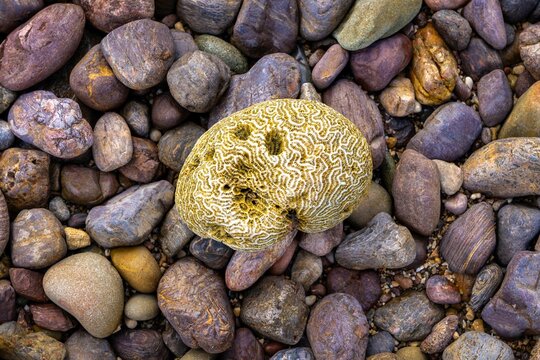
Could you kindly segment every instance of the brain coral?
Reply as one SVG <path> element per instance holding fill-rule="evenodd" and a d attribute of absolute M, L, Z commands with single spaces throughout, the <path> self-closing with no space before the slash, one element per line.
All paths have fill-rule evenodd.
<path fill-rule="evenodd" d="M 214 125 L 198 140 L 180 172 L 176 192 L 176 204 L 182 218 L 192 231 L 202 237 L 212 238 L 225 243 L 234 249 L 251 250 L 261 249 L 283 239 L 295 227 L 306 233 L 325 231 L 349 216 L 366 190 L 372 175 L 372 162 L 367 141 L 355 125 L 338 112 L 317 101 L 282 99 L 260 103 L 233 114 Z"/>

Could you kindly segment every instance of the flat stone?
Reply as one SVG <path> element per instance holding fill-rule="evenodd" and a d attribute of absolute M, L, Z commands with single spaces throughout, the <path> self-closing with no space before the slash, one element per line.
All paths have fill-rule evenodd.
<path fill-rule="evenodd" d="M 540 83 L 536 82 L 519 98 L 512 111 L 504 123 L 499 133 L 499 138 L 524 137 L 540 137 L 540 107 L 538 100 L 540 97 Z"/>
<path fill-rule="evenodd" d="M 442 360 L 459 360 L 476 359 L 474 358 L 485 360 L 513 360 L 514 358 L 512 350 L 506 343 L 492 336 L 482 332 L 474 331 L 468 331 L 462 335 L 445 349 L 442 356 Z"/>
<path fill-rule="evenodd" d="M 66 332 L 75 327 L 74 322 L 63 312 L 61 308 L 51 303 L 45 304 L 30 304 L 29 307 L 33 322 L 38 326 L 42 328 L 54 331 Z"/>
<path fill-rule="evenodd" d="M 48 299 L 43 289 L 42 281 L 44 276 L 42 273 L 22 268 L 16 268 L 14 267 L 9 269 L 9 276 L 12 285 L 18 295 L 35 302 L 46 302 Z"/>
<path fill-rule="evenodd" d="M 540 233 L 540 209 L 522 205 L 509 204 L 498 211 L 497 216 L 497 257 L 502 265 L 507 265 L 515 254 L 521 251 L 527 250 Z"/>
<path fill-rule="evenodd" d="M 133 146 L 131 134 L 128 126 L 124 119 L 117 113 L 110 112 L 105 114 L 99 119 L 94 127 L 94 143 L 92 149 L 93 157 L 97 167 L 102 171 L 109 172 L 117 169 L 127 164 L 131 159 L 133 155 Z"/>

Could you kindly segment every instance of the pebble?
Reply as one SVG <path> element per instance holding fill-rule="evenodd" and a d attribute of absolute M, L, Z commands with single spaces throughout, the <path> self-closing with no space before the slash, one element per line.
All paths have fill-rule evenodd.
<path fill-rule="evenodd" d="M 392 200 L 389 193 L 382 186 L 375 182 L 371 182 L 366 194 L 361 199 L 358 206 L 356 208 L 347 219 L 347 221 L 357 228 L 365 227 L 370 220 L 376 215 L 381 212 L 392 214 Z"/>
<path fill-rule="evenodd" d="M 289 53 L 294 49 L 299 27 L 299 21 L 297 1 L 291 0 L 244 0 L 234 26 L 230 42 L 246 55 L 252 58 L 259 58 L 265 55 L 275 53 Z"/>
<path fill-rule="evenodd" d="M 64 229 L 66 238 L 66 242 L 69 250 L 75 250 L 87 247 L 91 244 L 91 240 L 89 235 L 83 230 L 70 227 L 65 227 Z"/>
<path fill-rule="evenodd" d="M 0 151 L 2 151 L 8 149 L 13 143 L 15 139 L 15 137 L 9 126 L 9 123 L 3 120 L 0 120 Z"/>
<path fill-rule="evenodd" d="M 11 285 L 10 281 L 6 280 L 0 280 L 0 324 L 1 324 L 15 320 L 17 315 L 16 304 L 16 294 L 14 289 Z"/>
<path fill-rule="evenodd" d="M 463 175 L 460 167 L 452 163 L 447 162 L 440 160 L 433 160 L 437 167 L 439 173 L 441 184 L 441 188 L 444 193 L 448 195 L 453 195 L 457 193 L 461 187 L 463 180 Z"/>
<path fill-rule="evenodd" d="M 446 210 L 455 215 L 460 215 L 464 213 L 467 209 L 468 201 L 467 196 L 461 193 L 458 193 L 454 195 L 445 200 L 444 201 L 444 206 Z"/>
<path fill-rule="evenodd" d="M 308 41 L 318 41 L 323 39 L 332 33 L 332 32 L 341 22 L 347 13 L 354 1 L 352 0 L 347 0 L 336 2 L 325 0 L 326 1 L 308 0 L 299 0 L 298 4 L 300 15 L 300 34 L 302 38 Z"/>
<path fill-rule="evenodd" d="M 386 144 L 384 134 L 384 128 L 381 115 L 376 103 L 368 96 L 366 92 L 352 81 L 344 79 L 341 79 L 336 82 L 323 93 L 323 102 L 342 114 L 356 125 L 364 135 L 370 146 L 372 157 L 373 169 L 377 168 L 382 164 L 386 150 Z"/>
<path fill-rule="evenodd" d="M 176 128 L 168 131 L 159 139 L 158 148 L 158 157 L 161 163 L 173 170 L 179 172 L 191 150 L 197 141 L 205 131 L 202 127 L 192 122 L 185 122 Z"/>
<path fill-rule="evenodd" d="M 225 268 L 227 265 L 234 252 L 233 250 L 223 243 L 207 238 L 201 238 L 197 236 L 191 241 L 189 248 L 192 255 L 204 263 L 208 267 L 215 270 L 219 270 Z"/>
<path fill-rule="evenodd" d="M 472 0 L 463 8 L 463 15 L 469 22 L 477 34 L 481 37 L 491 46 L 495 49 L 501 50 L 507 46 L 507 40 L 504 20 L 499 0 Z"/>
<path fill-rule="evenodd" d="M 149 138 L 153 141 L 157 143 L 161 139 L 162 135 L 162 134 L 159 130 L 155 129 L 152 129 L 150 132 Z"/>
<path fill-rule="evenodd" d="M 522 31 L 519 36 L 519 52 L 525 66 L 525 67 L 529 72 L 536 80 L 540 79 L 540 61 L 537 55 L 540 50 L 540 25 L 534 24 L 529 26 Z"/>
<path fill-rule="evenodd" d="M 468 21 L 455 11 L 451 10 L 441 10 L 434 13 L 432 19 L 433 24 L 438 32 L 444 40 L 447 45 L 453 50 L 458 51 L 464 50 L 468 45 L 470 41 L 472 33 L 472 29 Z"/>
<path fill-rule="evenodd" d="M 248 61 L 238 49 L 231 44 L 218 37 L 210 35 L 204 34 L 196 37 L 195 42 L 198 49 L 205 52 L 213 55 L 221 59 L 230 69 L 233 73 L 242 74 L 249 70 Z"/>
<path fill-rule="evenodd" d="M 520 1 L 512 0 L 501 0 L 500 4 L 504 17 L 506 21 L 512 24 L 525 20 L 533 11 L 539 2 L 535 0 L 518 0 Z"/>
<path fill-rule="evenodd" d="M 29 329 L 15 322 L 8 322 L 0 325 L 0 348 L 2 351 L 2 355 L 9 359 L 64 359 L 66 356 L 66 349 L 63 343 L 42 332 L 30 332 Z"/>
<path fill-rule="evenodd" d="M 452 340 L 454 332 L 457 330 L 459 324 L 459 320 L 458 316 L 454 315 L 449 315 L 436 324 L 434 326 L 430 334 L 421 342 L 420 349 L 425 353 L 430 354 L 434 354 L 442 352 L 448 345 Z"/>
<path fill-rule="evenodd" d="M 169 359 L 169 352 L 163 341 L 159 331 L 150 329 L 135 329 L 131 330 L 124 330 L 115 334 L 111 338 L 111 344 L 117 356 L 124 360 L 136 360 L 140 359 L 157 360 L 165 360 Z"/>
<path fill-rule="evenodd" d="M 395 76 L 405 69 L 412 59 L 412 44 L 408 37 L 402 34 L 397 34 L 390 37 L 380 40 L 361 50 L 351 53 L 350 60 L 350 65 L 356 82 L 360 84 L 365 91 L 379 91 L 384 89 L 391 81 Z"/>
<path fill-rule="evenodd" d="M 169 92 L 164 92 L 154 97 L 152 106 L 151 119 L 153 127 L 160 130 L 167 130 L 175 128 L 187 119 L 190 113 L 177 102 Z"/>
<path fill-rule="evenodd" d="M 29 269 L 11 267 L 9 270 L 9 276 L 11 283 L 17 294 L 29 300 L 36 302 L 46 302 L 48 299 L 44 292 L 42 284 L 43 274 L 37 271 L 27 270 Z"/>
<path fill-rule="evenodd" d="M 497 214 L 497 256 L 500 262 L 503 266 L 507 265 L 515 254 L 521 251 L 526 250 L 530 247 L 537 238 L 540 233 L 540 209 L 535 208 L 523 205 L 516 205 L 510 204 L 499 210 Z"/>
<path fill-rule="evenodd" d="M 333 249 L 341 243 L 344 237 L 343 228 L 343 222 L 340 222 L 334 227 L 322 232 L 316 233 L 302 233 L 300 239 L 299 246 L 303 249 L 317 256 L 324 256 L 331 252 Z"/>
<path fill-rule="evenodd" d="M 204 113 L 211 110 L 226 90 L 230 80 L 230 69 L 220 58 L 214 55 L 200 50 L 196 50 L 183 56 L 172 65 L 167 75 L 167 82 L 172 95 L 177 102 L 184 108 L 191 112 Z"/>
<path fill-rule="evenodd" d="M 132 287 L 139 292 L 146 293 L 151 293 L 156 290 L 161 276 L 159 265 L 148 249 L 144 246 L 135 246 L 133 247 L 123 247 L 111 249 L 110 253 L 111 257 L 111 261 L 113 265 L 125 281 Z"/>
<path fill-rule="evenodd" d="M 181 219 L 178 211 L 174 205 L 166 215 L 160 227 L 160 235 L 159 239 L 162 251 L 169 257 L 171 258 L 178 254 L 187 243 L 193 238 L 194 234 Z"/>
<path fill-rule="evenodd" d="M 272 356 L 269 360 L 316 360 L 310 348 L 304 347 L 299 347 L 297 348 L 286 349 L 279 351 Z"/>
<path fill-rule="evenodd" d="M 176 357 L 180 357 L 186 353 L 189 349 L 189 347 L 183 343 L 180 336 L 174 329 L 170 323 L 165 319 L 165 328 L 162 333 L 162 337 L 165 344 L 168 348 Z"/>
<path fill-rule="evenodd" d="M 0 66 L 0 83 L 11 91 L 19 91 L 27 89 L 47 78 L 61 68 L 74 54 L 82 38 L 85 22 L 85 17 L 82 8 L 73 4 L 52 4 L 39 12 L 23 25 L 11 32 L 7 37 L 3 46 L 3 54 Z"/>
<path fill-rule="evenodd" d="M 410 79 L 403 77 L 399 77 L 395 79 L 383 90 L 379 96 L 380 103 L 389 115 L 399 117 L 405 117 L 421 111 L 421 104 L 416 101 L 414 88 Z"/>
<path fill-rule="evenodd" d="M 488 45 L 480 38 L 472 37 L 467 48 L 459 52 L 459 56 L 461 60 L 461 68 L 465 74 L 469 76 L 475 81 L 479 81 L 480 78 L 485 75 L 496 69 L 502 69 L 503 67 L 502 61 L 499 53 Z"/>
<path fill-rule="evenodd" d="M 356 1 L 345 18 L 333 33 L 334 36 L 343 48 L 354 51 L 365 48 L 380 39 L 390 36 L 397 32 L 411 21 L 419 13 L 422 3 L 420 0 L 407 0 L 397 3 L 390 0 L 368 0 L 364 1 Z"/>
<path fill-rule="evenodd" d="M 435 110 L 424 123 L 424 127 L 408 142 L 407 149 L 413 149 L 431 159 L 437 159 L 452 162 L 466 154 L 482 131 L 482 123 L 479 115 L 474 109 L 462 103 L 456 102 L 451 102 L 440 107 Z"/>
<path fill-rule="evenodd" d="M 72 255 L 57 263 L 46 271 L 43 281 L 43 286 L 46 294 L 52 301 L 75 317 L 82 326 L 93 336 L 99 338 L 104 338 L 112 334 L 120 324 L 123 312 L 124 300 L 122 281 L 118 273 L 105 257 L 91 252 Z"/>
<path fill-rule="evenodd" d="M 461 360 L 476 359 L 474 358 L 485 360 L 513 360 L 514 358 L 512 350 L 506 343 L 492 336 L 482 332 L 472 331 L 468 331 L 460 336 L 457 340 L 448 346 L 444 351 L 442 357 L 443 360 Z"/>
<path fill-rule="evenodd" d="M 81 205 L 90 206 L 99 204 L 117 193 L 119 186 L 118 181 L 114 173 L 105 173 L 92 168 L 88 168 L 76 165 L 64 165 L 61 170 L 60 179 L 62 190 L 62 198 L 70 202 Z"/>
<path fill-rule="evenodd" d="M 93 26 L 102 31 L 107 33 L 120 26 L 135 20 L 153 17 L 155 8 L 153 0 L 139 0 L 131 1 L 121 0 L 113 4 L 105 0 L 79 0 L 78 2 L 82 7 L 88 20 Z"/>
<path fill-rule="evenodd" d="M 392 187 L 392 193 L 394 201 L 395 217 L 412 230 L 422 235 L 428 236 L 436 229 L 440 215 L 440 181 L 437 167 L 434 162 L 414 150 L 407 149 L 402 155 L 397 167 Z"/>
<path fill-rule="evenodd" d="M 177 13 L 182 21 L 188 25 L 194 31 L 200 33 L 206 33 L 214 35 L 218 35 L 222 33 L 233 24 L 242 3 L 242 0 L 217 0 L 210 3 L 204 0 L 179 0 L 176 7 Z"/>
<path fill-rule="evenodd" d="M 472 206 L 462 215 L 449 226 L 441 241 L 440 250 L 441 254 L 448 263 L 449 269 L 454 272 L 463 273 L 474 275 L 481 269 L 495 249 L 496 244 L 495 223 L 495 216 L 492 207 L 485 202 L 481 202 Z"/>
<path fill-rule="evenodd" d="M 86 220 L 86 229 L 92 239 L 102 246 L 108 248 L 113 247 L 138 245 L 144 241 L 156 225 L 160 223 L 165 214 L 173 205 L 173 186 L 165 180 L 161 180 L 149 184 L 131 187 L 110 200 L 104 205 L 95 207 L 91 209 Z"/>
<path fill-rule="evenodd" d="M 75 327 L 75 325 L 69 317 L 63 312 L 61 308 L 51 303 L 45 304 L 30 304 L 29 306 L 30 314 L 32 315 L 32 319 L 35 324 L 40 327 L 48 330 L 55 331 L 66 332 Z"/>
<path fill-rule="evenodd" d="M 426 285 L 426 294 L 429 299 L 433 302 L 437 304 L 459 304 L 461 301 L 461 296 L 458 289 L 446 278 L 440 275 L 433 275 L 427 280 Z"/>
<path fill-rule="evenodd" d="M 64 201 L 61 197 L 57 196 L 54 197 L 54 198 L 50 200 L 49 205 L 49 209 L 61 222 L 65 222 L 66 221 L 70 218 L 71 214 L 69 209 Z"/>
<path fill-rule="evenodd" d="M 406 347 L 400 348 L 396 353 L 396 354 L 400 360 L 427 360 L 427 358 L 425 354 L 423 354 L 419 347 L 415 346 L 408 346 Z"/>
<path fill-rule="evenodd" d="M 304 331 L 308 317 L 309 308 L 304 302 L 305 294 L 301 285 L 291 280 L 276 276 L 267 276 L 260 281 L 245 294 L 242 303 L 242 311 L 240 317 L 243 323 L 262 335 L 285 344 L 292 345 L 298 343 Z"/>
<path fill-rule="evenodd" d="M 328 293 L 345 293 L 354 297 L 358 300 L 365 312 L 372 308 L 377 302 L 381 294 L 381 285 L 378 273 L 372 270 L 360 271 L 351 270 L 336 266 L 331 269 L 327 275 L 327 283 Z"/>
<path fill-rule="evenodd" d="M 512 111 L 504 123 L 499 133 L 499 138 L 524 137 L 540 137 L 540 107 L 537 100 L 540 95 L 540 83 L 537 82 L 532 85 L 517 101 Z"/>
<path fill-rule="evenodd" d="M 124 119 L 128 125 L 133 135 L 143 137 L 148 137 L 150 129 L 149 113 L 149 109 L 148 105 L 138 101 L 132 100 L 125 105 L 122 110 L 121 115 Z"/>
<path fill-rule="evenodd" d="M 129 88 L 135 90 L 146 90 L 158 84 L 164 79 L 169 68 L 174 60 L 175 47 L 169 30 L 166 25 L 149 19 L 142 19 L 130 22 L 111 31 L 101 42 L 101 48 L 106 59 L 119 81 Z"/>
<path fill-rule="evenodd" d="M 497 69 L 482 77 L 477 85 L 477 92 L 479 107 L 479 112 L 483 121 L 486 126 L 495 126 L 502 122 L 510 112 L 513 106 L 513 96 L 511 87 L 503 70 Z"/>
<path fill-rule="evenodd" d="M 158 316 L 160 312 L 158 307 L 157 300 L 155 295 L 141 294 L 136 294 L 129 298 L 125 305 L 124 312 L 125 316 L 130 319 L 138 321 L 145 321 L 150 320 Z"/>
<path fill-rule="evenodd" d="M 269 274 L 274 275 L 283 275 L 287 270 L 295 254 L 296 250 L 298 246 L 298 242 L 296 237 L 288 246 L 282 256 L 277 260 L 273 264 L 268 271 Z"/>
<path fill-rule="evenodd" d="M 367 357 L 377 354 L 381 353 L 392 352 L 394 349 L 394 344 L 395 340 L 389 332 L 385 331 L 379 331 L 379 332 L 369 337 L 367 349 L 366 354 Z"/>
<path fill-rule="evenodd" d="M 185 344 L 192 348 L 201 348 L 208 353 L 220 353 L 233 346 L 235 325 L 232 309 L 226 291 L 225 285 L 220 275 L 202 265 L 193 258 L 188 257 L 175 262 L 165 273 L 161 279 L 157 292 L 159 309 L 178 333 Z"/>
<path fill-rule="evenodd" d="M 518 98 L 522 96 L 535 82 L 536 81 L 532 76 L 526 69 L 525 71 L 520 74 L 515 84 L 514 91 L 515 93 Z"/>
<path fill-rule="evenodd" d="M 483 307 L 492 297 L 499 287 L 503 279 L 503 271 L 496 263 L 492 263 L 483 268 L 476 277 L 471 293 L 469 304 L 474 311 L 480 311 Z"/>
<path fill-rule="evenodd" d="M 131 180 L 141 183 L 148 183 L 152 181 L 156 175 L 159 169 L 158 149 L 156 144 L 152 141 L 144 138 L 132 137 L 133 152 L 131 160 L 125 165 L 118 169 L 122 175 Z"/>
<path fill-rule="evenodd" d="M 8 33 L 15 28 L 20 24 L 25 21 L 31 16 L 38 11 L 42 9 L 44 5 L 42 0 L 32 0 L 23 2 L 15 0 L 12 0 L 4 2 L 2 12 L 2 23 L 0 26 L 0 33 Z"/>
<path fill-rule="evenodd" d="M 324 89 L 331 85 L 334 80 L 338 77 L 349 61 L 349 53 L 338 44 L 334 44 L 327 50 L 321 59 L 317 63 L 313 69 L 312 75 L 313 83 L 320 90 Z"/>
<path fill-rule="evenodd" d="M 1 114 L 10 107 L 17 97 L 16 93 L 0 85 L 0 114 Z"/>
<path fill-rule="evenodd" d="M 236 330 L 235 334 L 235 338 L 232 347 L 223 354 L 223 360 L 265 360 L 264 351 L 262 346 L 257 339 L 253 334 L 249 328 L 244 327 Z"/>
<path fill-rule="evenodd" d="M 97 167 L 102 171 L 109 172 L 117 169 L 127 164 L 131 159 L 133 155 L 133 146 L 131 134 L 128 126 L 124 119 L 118 113 L 110 112 L 103 115 L 97 122 L 94 128 L 94 143 L 92 147 L 93 157 Z"/>
<path fill-rule="evenodd" d="M 536 282 L 540 275 L 540 252 L 522 251 L 516 254 L 508 264 L 503 282 L 499 291 L 495 294 L 484 308 L 482 312 L 482 319 L 495 330 L 498 335 L 505 338 L 518 338 L 526 333 L 536 335 L 540 334 L 540 315 L 537 310 L 538 304 L 540 300 L 540 290 Z"/>
<path fill-rule="evenodd" d="M 84 330 L 80 329 L 72 334 L 65 342 L 68 358 L 71 360 L 117 360 L 112 347 L 106 339 L 99 339 L 92 336 Z"/>
<path fill-rule="evenodd" d="M 342 266 L 350 269 L 359 270 L 384 268 L 397 269 L 405 267 L 409 265 L 414 261 L 416 254 L 416 245 L 410 231 L 404 226 L 397 225 L 389 214 L 383 212 L 377 215 L 361 230 L 347 235 L 344 240 L 338 247 L 336 251 L 336 261 Z"/>
<path fill-rule="evenodd" d="M 306 331 L 311 347 L 316 358 L 325 359 L 335 358 L 338 351 L 340 357 L 347 359 L 354 359 L 363 358 L 367 348 L 369 327 L 368 322 L 361 305 L 352 295 L 336 293 L 328 295 L 318 302 L 311 312 Z"/>
<path fill-rule="evenodd" d="M 464 175 L 463 187 L 472 192 L 480 192 L 489 196 L 501 198 L 534 195 L 540 195 L 540 185 L 537 171 L 540 161 L 540 138 L 527 138 L 510 138 L 493 141 L 473 153 L 465 162 L 462 168 Z"/>
<path fill-rule="evenodd" d="M 305 291 L 308 291 L 311 286 L 322 276 L 323 272 L 323 267 L 322 262 L 320 257 L 312 254 L 304 250 L 300 250 L 297 255 L 295 260 L 292 266 L 291 275 L 291 279 L 299 283 L 303 286 Z"/>

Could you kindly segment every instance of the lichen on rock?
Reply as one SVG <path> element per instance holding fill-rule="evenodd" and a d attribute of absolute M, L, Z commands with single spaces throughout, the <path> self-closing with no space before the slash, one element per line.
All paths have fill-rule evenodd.
<path fill-rule="evenodd" d="M 323 231 L 332 227 L 350 215 L 365 192 L 372 176 L 372 161 L 367 141 L 355 125 L 341 114 L 322 103 L 306 100 L 279 99 L 259 103 L 225 118 L 212 127 L 198 140 L 180 172 L 176 193 L 176 203 L 182 219 L 196 234 L 223 242 L 234 249 L 249 250 L 260 249 L 282 240 L 295 227 L 301 231 L 309 233 Z"/>

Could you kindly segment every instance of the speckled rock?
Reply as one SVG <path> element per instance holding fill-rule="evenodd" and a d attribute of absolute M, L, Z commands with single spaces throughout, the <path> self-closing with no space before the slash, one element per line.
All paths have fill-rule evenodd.
<path fill-rule="evenodd" d="M 420 346 L 421 351 L 428 354 L 434 354 L 442 352 L 452 340 L 454 332 L 457 330 L 459 323 L 459 317 L 455 315 L 449 315 L 433 326 L 431 332 L 422 342 Z"/>
<path fill-rule="evenodd" d="M 513 106 L 513 96 L 511 87 L 504 71 L 497 69 L 482 77 L 477 85 L 477 91 L 480 115 L 485 125 L 490 126 L 494 126 L 502 122 L 510 112 Z"/>
<path fill-rule="evenodd" d="M 448 195 L 453 195 L 459 191 L 463 182 L 463 175 L 461 170 L 458 166 L 453 163 L 449 163 L 441 160 L 433 160 L 437 167 L 439 173 L 441 184 L 441 188 L 444 193 Z"/>
<path fill-rule="evenodd" d="M 179 16 L 193 31 L 200 33 L 206 33 L 214 35 L 219 35 L 232 25 L 242 3 L 242 0 L 218 0 L 211 3 L 203 0 L 178 0 L 176 9 Z"/>
<path fill-rule="evenodd" d="M 392 199 L 386 190 L 380 185 L 375 182 L 372 182 L 369 187 L 366 195 L 361 199 L 360 203 L 347 220 L 351 224 L 358 228 L 365 227 L 368 222 L 376 215 L 381 212 L 392 214 Z"/>
<path fill-rule="evenodd" d="M 43 284 L 46 295 L 55 303 L 75 317 L 84 328 L 94 337 L 103 338 L 112 334 L 120 323 L 122 317 L 124 302 L 124 292 L 121 277 L 105 257 L 91 252 L 87 252 L 70 256 L 52 266 L 45 274 Z"/>
<path fill-rule="evenodd" d="M 104 247 L 132 246 L 142 243 L 167 212 L 173 206 L 173 186 L 164 180 L 140 186 L 133 186 L 110 200 L 106 204 L 92 208 L 86 220 L 86 230 L 95 242 Z"/>
<path fill-rule="evenodd" d="M 499 210 L 497 214 L 497 257 L 502 265 L 507 265 L 515 254 L 520 251 L 527 250 L 540 233 L 540 209 L 522 205 L 516 205 L 510 204 Z"/>
<path fill-rule="evenodd" d="M 234 251 L 225 244 L 209 238 L 201 238 L 197 236 L 190 243 L 189 249 L 191 254 L 196 258 L 203 262 L 209 268 L 217 270 L 222 269 L 227 265 Z"/>
<path fill-rule="evenodd" d="M 498 289 L 503 279 L 503 270 L 496 263 L 492 263 L 483 268 L 476 277 L 474 284 L 471 291 L 471 295 L 469 303 L 474 311 L 479 311 L 491 299 L 493 295 Z"/>
<path fill-rule="evenodd" d="M 149 118 L 149 108 L 146 104 L 136 101 L 132 100 L 125 105 L 122 110 L 121 114 L 130 128 L 134 135 L 142 137 L 147 137 L 149 133 L 150 129 Z"/>
<path fill-rule="evenodd" d="M 486 41 L 490 45 L 494 48 L 500 50 L 506 47 L 507 40 L 503 16 L 499 0 L 471 0 L 464 8 L 463 13 L 464 17 L 469 21 L 476 33 Z"/>
<path fill-rule="evenodd" d="M 102 171 L 107 172 L 113 171 L 127 164 L 131 159 L 133 155 L 133 146 L 131 134 L 128 126 L 124 119 L 118 113 L 110 112 L 103 115 L 97 122 L 94 128 L 94 143 L 92 147 L 93 157 L 97 167 Z"/>
<path fill-rule="evenodd" d="M 9 269 L 9 277 L 13 287 L 18 295 L 35 302 L 46 302 L 48 299 L 44 292 L 42 284 L 43 274 L 39 272 L 26 269 L 13 267 Z"/>
<path fill-rule="evenodd" d="M 379 277 L 377 272 L 371 270 L 363 271 L 355 271 L 336 266 L 331 269 L 327 275 L 327 283 L 328 293 L 343 293 L 350 294 L 358 300 L 365 312 L 366 312 L 377 303 L 381 294 L 381 286 Z"/>
<path fill-rule="evenodd" d="M 304 347 L 296 348 L 287 349 L 279 351 L 272 356 L 269 360 L 316 360 L 310 348 Z"/>
<path fill-rule="evenodd" d="M 193 238 L 194 234 L 180 218 L 178 211 L 174 205 L 166 215 L 160 227 L 160 236 L 159 238 L 163 252 L 169 257 L 173 257 Z"/>
<path fill-rule="evenodd" d="M 457 304 L 461 302 L 461 296 L 458 289 L 446 278 L 440 275 L 433 275 L 427 280 L 426 285 L 426 294 L 431 301 L 437 304 Z"/>
<path fill-rule="evenodd" d="M 1 324 L 15 320 L 17 315 L 16 306 L 16 294 L 14 289 L 11 284 L 8 280 L 0 280 L 0 324 Z M 0 338 L 0 345 L 1 343 L 1 336 Z"/>
<path fill-rule="evenodd" d="M 485 333 L 474 331 L 468 331 L 462 335 L 445 349 L 442 356 L 442 360 L 466 360 L 471 359 L 494 360 L 514 360 L 512 349 L 504 342 L 492 336 Z"/>
<path fill-rule="evenodd" d="M 92 336 L 87 332 L 81 329 L 72 334 L 65 342 L 68 358 L 71 360 L 117 360 L 112 347 L 106 339 L 99 339 Z"/>
<path fill-rule="evenodd" d="M 107 0 L 77 0 L 78 4 L 84 9 L 86 17 L 91 24 L 98 29 L 107 33 L 124 24 L 140 19 L 153 17 L 155 8 L 154 1 L 150 0 L 122 0 L 115 2 L 111 2 Z"/>
<path fill-rule="evenodd" d="M 464 50 L 468 45 L 470 41 L 472 33 L 472 29 L 468 21 L 455 11 L 451 10 L 441 10 L 434 13 L 432 19 L 433 24 L 438 32 L 444 40 L 447 45 L 452 49 L 458 51 Z"/>
<path fill-rule="evenodd" d="M 496 69 L 503 69 L 503 64 L 501 58 L 498 52 L 485 43 L 482 39 L 473 37 L 470 41 L 466 49 L 462 50 L 459 54 L 461 61 L 461 67 L 464 73 L 471 77 L 474 81 L 478 81 L 483 76 Z"/>
<path fill-rule="evenodd" d="M 236 330 L 234 342 L 231 348 L 225 352 L 222 356 L 224 360 L 264 360 L 265 358 L 264 351 L 262 346 L 257 339 L 253 334 L 249 328 L 244 327 Z"/>
<path fill-rule="evenodd" d="M 338 44 L 334 44 L 327 50 L 323 56 L 317 63 L 313 69 L 312 76 L 313 84 L 319 89 L 324 89 L 331 85 L 331 84 L 346 66 L 349 60 L 349 53 Z"/>
<path fill-rule="evenodd" d="M 322 232 L 309 234 L 307 233 L 302 233 L 299 245 L 301 248 L 315 255 L 320 256 L 324 256 L 331 252 L 333 248 L 340 244 L 343 239 L 343 224 L 342 222 L 334 227 Z"/>
<path fill-rule="evenodd" d="M 294 281 L 288 280 L 283 277 L 269 276 L 264 278 L 246 293 L 242 302 L 242 309 L 240 317 L 243 323 L 264 336 L 288 345 L 294 345 L 300 340 L 305 328 L 308 316 L 309 309 L 304 301 L 305 295 L 303 288 Z"/>
<path fill-rule="evenodd" d="M 125 281 L 132 287 L 139 292 L 146 293 L 151 293 L 156 290 L 161 276 L 161 272 L 158 263 L 147 248 L 143 246 L 136 246 L 132 247 L 124 247 L 112 249 L 110 253 L 112 263 Z"/>
<path fill-rule="evenodd" d="M 540 137 L 540 107 L 538 103 L 538 99 L 540 96 L 540 82 L 536 82 L 519 98 L 512 111 L 504 123 L 499 133 L 499 138 L 524 137 Z"/>
<path fill-rule="evenodd" d="M 47 335 L 43 332 L 31 332 L 25 327 L 15 322 L 10 322 L 0 325 L 0 352 L 8 359 L 21 359 L 25 360 L 44 359 L 64 359 L 66 356 L 66 350 L 63 343 Z"/>
<path fill-rule="evenodd" d="M 399 117 L 405 117 L 421 110 L 421 104 L 416 101 L 414 87 L 410 79 L 403 77 L 397 77 L 380 93 L 379 98 L 381 104 L 389 115 Z"/>
<path fill-rule="evenodd" d="M 316 41 L 321 40 L 331 34 L 332 31 L 337 27 L 344 17 L 354 1 L 352 0 L 347 0 L 336 2 L 332 1 L 300 0 L 298 3 L 300 14 L 300 33 L 301 37 L 309 41 Z"/>
<path fill-rule="evenodd" d="M 129 298 L 125 305 L 124 312 L 125 316 L 130 319 L 137 321 L 145 321 L 150 320 L 158 316 L 160 312 L 158 307 L 157 300 L 155 295 L 141 294 L 136 294 Z"/>
<path fill-rule="evenodd" d="M 151 329 L 125 329 L 111 336 L 111 344 L 117 355 L 124 360 L 137 360 L 141 359 L 154 360 L 165 360 L 169 359 L 169 352 L 163 341 L 159 331 Z"/>
<path fill-rule="evenodd" d="M 152 141 L 144 138 L 132 137 L 133 152 L 131 160 L 126 164 L 118 169 L 122 175 L 131 180 L 141 183 L 148 183 L 152 181 L 158 172 L 160 163 L 159 164 L 158 150 L 157 145 Z"/>
<path fill-rule="evenodd" d="M 64 165 L 61 170 L 60 179 L 62 190 L 62 198 L 70 202 L 81 205 L 90 206 L 101 203 L 116 193 L 118 189 L 119 185 L 115 175 L 111 173 L 105 173 L 97 170 L 76 165 Z"/>
<path fill-rule="evenodd" d="M 185 161 L 198 139 L 204 134 L 205 130 L 200 126 L 192 122 L 187 122 L 182 124 L 178 127 L 172 130 L 167 131 L 160 139 L 158 145 L 158 155 L 160 162 L 175 171 L 180 171 Z"/>
<path fill-rule="evenodd" d="M 231 71 L 237 74 L 242 74 L 248 71 L 249 68 L 247 60 L 239 50 L 231 44 L 218 37 L 204 34 L 196 37 L 195 42 L 199 49 L 207 53 L 215 55 L 228 65 Z"/>

